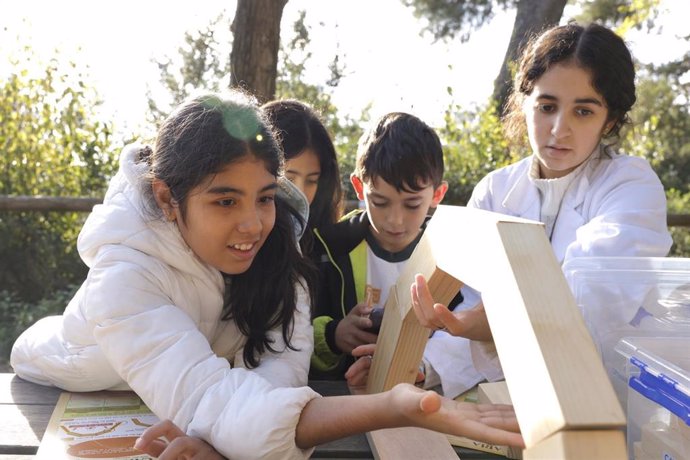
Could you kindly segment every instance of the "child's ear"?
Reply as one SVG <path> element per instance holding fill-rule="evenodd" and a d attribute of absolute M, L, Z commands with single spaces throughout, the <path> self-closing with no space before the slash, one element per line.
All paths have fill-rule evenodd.
<path fill-rule="evenodd" d="M 352 185 L 356 195 L 358 199 L 362 201 L 364 200 L 363 187 L 363 183 L 361 179 L 353 173 L 350 176 L 350 181 Z"/>
<path fill-rule="evenodd" d="M 442 201 L 448 189 L 448 184 L 446 181 L 442 181 L 440 185 L 436 188 L 435 188 L 432 199 L 431 207 L 434 208 Z"/>
<path fill-rule="evenodd" d="M 177 202 L 173 198 L 169 188 L 166 183 L 158 179 L 154 179 L 152 183 L 152 190 L 156 202 L 161 209 L 167 220 L 174 221 L 176 217 Z"/>

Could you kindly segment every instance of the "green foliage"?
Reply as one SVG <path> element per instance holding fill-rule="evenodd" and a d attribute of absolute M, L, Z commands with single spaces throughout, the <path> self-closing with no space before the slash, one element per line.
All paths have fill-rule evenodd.
<path fill-rule="evenodd" d="M 688 180 L 690 176 L 690 108 L 687 97 L 679 96 L 678 90 L 669 79 L 653 74 L 649 74 L 638 81 L 637 92 L 638 100 L 631 114 L 634 125 L 622 140 L 622 147 L 625 152 L 648 159 L 659 176 L 666 190 L 676 189 L 681 193 L 690 192 L 690 184 Z M 689 208 L 684 212 L 690 212 Z"/>
<path fill-rule="evenodd" d="M 690 227 L 670 227 L 670 231 L 674 242 L 670 252 L 670 256 L 683 257 L 690 257 Z M 666 191 L 668 203 L 668 212 L 672 214 L 686 214 L 690 213 L 690 192 L 683 193 L 675 189 L 671 189 Z"/>
<path fill-rule="evenodd" d="M 114 172 L 115 162 L 112 155 L 110 126 L 96 120 L 95 109 L 99 103 L 95 95 L 84 83 L 81 75 L 69 76 L 75 69 L 74 64 L 63 71 L 59 66 L 57 57 L 43 67 L 38 75 L 31 75 L 28 69 L 32 51 L 26 47 L 24 59 L 11 62 L 15 70 L 8 76 L 0 76 L 0 86 L 3 96 L 0 100 L 0 172 L 0 195 L 85 196 L 102 197 L 108 179 Z M 2 212 L 0 216 L 0 286 L 16 293 L 23 300 L 37 300 L 47 293 L 83 277 L 85 271 L 76 251 L 76 238 L 84 216 L 77 213 Z"/>
<path fill-rule="evenodd" d="M 364 108 L 358 120 L 339 114 L 337 108 L 332 101 L 328 87 L 305 82 L 302 77 L 308 62 L 311 58 L 309 30 L 305 22 L 306 13 L 301 10 L 300 15 L 293 25 L 293 37 L 285 46 L 281 46 L 279 63 L 281 63 L 276 84 L 276 99 L 294 98 L 309 103 L 318 113 L 332 136 L 337 152 L 343 187 L 347 200 L 357 200 L 349 184 L 349 175 L 354 170 L 357 144 L 362 134 L 362 124 L 369 121 L 369 107 Z M 331 73 L 327 86 L 336 87 L 345 70 L 340 66 L 337 53 L 328 67 Z"/>
<path fill-rule="evenodd" d="M 49 315 L 61 314 L 78 288 L 78 285 L 70 285 L 65 288 L 59 289 L 53 292 L 47 297 L 31 303 L 21 300 L 16 293 L 9 291 L 0 291 L 0 369 L 9 356 L 12 345 L 18 336 L 27 328 L 38 320 Z"/>
<path fill-rule="evenodd" d="M 616 32 L 623 36 L 632 28 L 641 29 L 645 27 L 649 30 L 654 27 L 654 21 L 658 15 L 658 7 L 662 0 L 598 0 L 594 1 L 581 1 L 577 3 L 582 9 L 581 13 L 575 18 L 582 23 L 596 22 L 613 27 L 617 25 Z"/>
<path fill-rule="evenodd" d="M 504 136 L 501 123 L 494 105 L 489 103 L 486 107 L 477 107 L 467 110 L 462 110 L 458 105 L 452 105 L 447 108 L 444 116 L 445 124 L 438 132 L 444 145 L 446 171 L 444 177 L 449 184 L 449 189 L 443 202 L 447 204 L 465 205 L 469 199 L 473 188 L 480 179 L 493 170 L 511 163 L 521 157 L 521 152 L 517 152 L 511 148 Z"/>
<path fill-rule="evenodd" d="M 312 105 L 323 120 L 334 141 L 338 154 L 345 192 L 349 192 L 349 173 L 353 170 L 357 142 L 362 132 L 360 123 L 368 120 L 368 107 L 364 109 L 357 120 L 340 114 L 332 101 L 330 88 L 337 86 L 344 71 L 336 54 L 329 65 L 330 75 L 325 86 L 306 82 L 303 76 L 312 54 L 310 47 L 309 27 L 306 22 L 306 12 L 302 11 L 292 27 L 290 40 L 281 40 L 278 73 L 276 84 L 276 99 L 294 98 Z M 167 57 L 157 62 L 161 73 L 160 82 L 167 94 L 155 97 L 149 89 L 148 96 L 152 122 L 157 125 L 170 110 L 191 94 L 202 90 L 216 92 L 229 86 L 231 37 L 225 42 L 219 41 L 223 36 L 219 32 L 230 28 L 232 19 L 224 12 L 200 31 L 186 32 L 184 39 L 184 44 L 178 48 L 179 57 Z M 346 199 L 354 199 L 354 195 L 347 195 Z"/>
<path fill-rule="evenodd" d="M 517 5 L 518 0 L 476 0 L 472 1 L 464 0 L 401 0 L 406 7 L 412 7 L 416 17 L 427 19 L 426 29 L 437 39 L 452 39 L 459 35 L 461 41 L 467 41 L 473 31 L 478 29 L 489 22 L 493 17 L 496 9 L 507 9 Z"/>
<path fill-rule="evenodd" d="M 157 127 L 171 110 L 182 102 L 189 96 L 201 90 L 205 90 L 209 92 L 218 92 L 230 85 L 230 60 L 231 40 L 223 41 L 223 31 L 229 31 L 231 20 L 225 10 L 201 30 L 186 32 L 184 38 L 184 44 L 178 48 L 178 55 L 174 57 L 166 56 L 159 60 L 155 60 L 160 72 L 160 87 L 165 90 L 165 94 L 157 98 L 149 87 L 148 91 L 149 121 Z"/>

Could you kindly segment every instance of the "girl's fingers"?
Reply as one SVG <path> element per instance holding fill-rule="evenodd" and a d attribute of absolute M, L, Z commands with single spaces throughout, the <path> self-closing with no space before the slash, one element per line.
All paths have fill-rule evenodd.
<path fill-rule="evenodd" d="M 141 447 L 137 447 L 137 443 L 135 443 L 135 448 L 140 451 L 145 453 L 152 457 L 157 458 L 161 455 L 167 446 L 168 442 L 158 439 L 156 439 Z"/>
<path fill-rule="evenodd" d="M 139 450 L 146 451 L 146 449 L 160 438 L 164 436 L 169 442 L 180 436 L 185 436 L 185 433 L 170 420 L 164 420 L 146 429 L 135 443 L 134 447 Z"/>

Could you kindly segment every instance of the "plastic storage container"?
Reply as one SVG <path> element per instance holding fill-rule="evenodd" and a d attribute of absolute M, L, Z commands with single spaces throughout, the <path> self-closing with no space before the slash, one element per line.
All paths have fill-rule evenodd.
<path fill-rule="evenodd" d="M 690 459 L 690 337 L 629 337 L 621 340 L 615 349 L 627 362 L 626 370 L 628 379 L 627 416 L 627 438 L 629 458 L 636 460 L 673 460 Z"/>
<path fill-rule="evenodd" d="M 673 336 L 690 337 L 690 258 L 608 257 L 573 258 L 564 264 L 563 270 L 585 322 L 600 353 L 609 377 L 623 408 L 627 407 L 627 391 L 626 362 L 615 350 L 617 344 L 623 337 L 638 337 Z"/>

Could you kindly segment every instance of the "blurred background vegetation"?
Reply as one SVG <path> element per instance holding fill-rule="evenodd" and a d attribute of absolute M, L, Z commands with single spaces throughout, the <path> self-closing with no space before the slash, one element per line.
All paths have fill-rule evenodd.
<path fill-rule="evenodd" d="M 76 66 L 56 55 L 39 76 L 26 71 L 33 58 L 29 45 L 11 62 L 12 73 L 0 76 L 0 195 L 60 196 L 101 198 L 116 168 L 119 149 L 142 134 L 114 134 L 113 125 L 99 114 L 99 94 L 89 86 Z M 65 212 L 0 211 L 0 366 L 4 366 L 15 336 L 40 317 L 61 312 L 87 272 L 76 251 L 76 238 L 87 213 Z M 678 41 L 687 50 L 681 59 L 660 66 L 638 65 L 638 100 L 632 114 L 634 127 L 626 131 L 620 143 L 623 151 L 648 159 L 666 187 L 669 213 L 690 213 L 690 109 L 689 99 L 690 35 Z M 509 149 L 502 132 L 499 109 L 505 89 L 499 76 L 493 97 L 481 106 L 463 107 L 453 104 L 441 109 L 445 112 L 443 126 L 436 126 L 444 144 L 449 191 L 443 203 L 464 205 L 477 181 L 492 169 L 511 163 L 526 153 Z M 319 85 L 305 83 L 301 77 L 313 54 L 304 11 L 290 29 L 282 32 L 274 76 L 274 90 L 262 98 L 296 98 L 311 103 L 320 112 L 336 142 L 347 199 L 354 200 L 347 178 L 353 169 L 356 144 L 369 115 L 366 107 L 357 118 L 340 114 L 329 94 L 338 84 L 346 66 L 336 54 L 330 64 L 330 78 Z M 178 56 L 165 56 L 157 60 L 166 101 L 149 96 L 149 121 L 153 130 L 168 111 L 190 93 L 200 89 L 221 90 L 228 85 L 231 63 L 230 43 L 218 43 L 214 30 L 231 27 L 233 19 L 224 12 L 203 29 L 190 31 L 183 37 Z M 426 18 L 426 27 L 440 39 L 464 39 L 492 17 L 492 8 L 520 8 L 529 3 L 550 4 L 560 10 L 555 17 L 542 17 L 541 25 L 561 22 L 565 0 L 537 2 L 508 0 L 404 0 L 414 14 Z M 658 0 L 600 0 L 569 2 L 580 4 L 578 19 L 601 21 L 624 31 L 632 27 L 654 29 Z M 690 227 L 672 227 L 674 241 L 671 256 L 690 257 Z M 511 67 L 508 49 L 506 67 Z M 533 29 L 522 30 L 523 37 Z"/>

